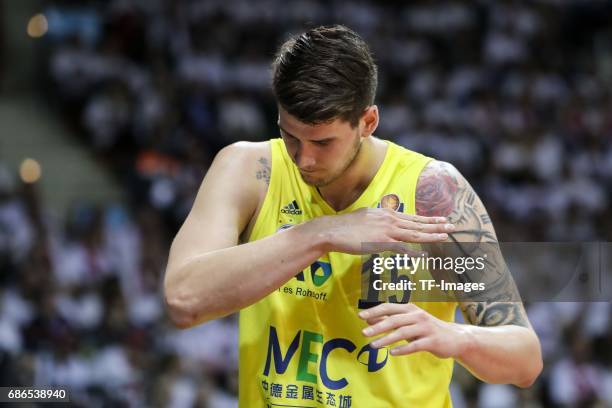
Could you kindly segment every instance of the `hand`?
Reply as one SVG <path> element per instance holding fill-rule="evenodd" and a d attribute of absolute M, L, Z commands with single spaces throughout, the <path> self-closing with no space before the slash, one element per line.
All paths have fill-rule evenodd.
<path fill-rule="evenodd" d="M 379 348 L 384 347 L 402 340 L 406 340 L 410 342 L 391 349 L 390 354 L 395 355 L 405 355 L 420 351 L 427 351 L 441 358 L 460 357 L 469 343 L 467 336 L 468 331 L 466 326 L 455 323 L 442 321 L 413 304 L 402 304 L 384 303 L 359 313 L 359 317 L 367 321 L 370 326 L 362 330 L 366 337 L 376 336 L 384 333 L 388 334 L 370 343 L 372 347 Z"/>
<path fill-rule="evenodd" d="M 429 217 L 406 214 L 387 209 L 362 208 L 347 214 L 315 218 L 310 222 L 314 228 L 324 235 L 324 239 L 327 243 L 326 253 L 330 251 L 357 254 L 380 252 L 390 250 L 400 253 L 411 253 L 405 243 L 428 243 L 445 241 L 448 237 L 448 232 L 454 231 L 454 225 L 447 223 L 446 217 Z M 363 243 L 372 244 L 381 244 L 379 249 L 374 245 L 368 245 L 368 249 L 364 248 Z"/>

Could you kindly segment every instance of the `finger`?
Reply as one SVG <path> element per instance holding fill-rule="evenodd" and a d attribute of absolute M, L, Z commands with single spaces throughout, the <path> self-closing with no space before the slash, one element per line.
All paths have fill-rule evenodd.
<path fill-rule="evenodd" d="M 444 241 L 449 238 L 447 233 L 431 233 L 421 232 L 399 228 L 396 228 L 391 238 L 401 241 L 415 243 L 419 243 L 440 242 Z"/>
<path fill-rule="evenodd" d="M 406 340 L 410 341 L 419 337 L 424 334 L 424 330 L 423 326 L 415 325 L 407 326 L 401 327 L 385 336 L 375 340 L 370 343 L 372 347 L 379 348 L 387 346 L 393 344 L 402 340 Z"/>
<path fill-rule="evenodd" d="M 398 303 L 383 303 L 381 304 L 366 310 L 364 310 L 359 313 L 359 317 L 366 320 L 371 318 L 394 315 L 400 313 L 406 313 L 418 309 L 418 307 L 413 304 L 409 303 L 404 304 Z"/>
<path fill-rule="evenodd" d="M 438 233 L 453 232 L 456 228 L 454 224 L 448 223 L 440 223 L 430 224 L 417 222 L 406 220 L 402 220 L 398 225 L 399 227 L 404 229 L 411 230 L 428 233 Z"/>
<path fill-rule="evenodd" d="M 369 319 L 366 320 L 368 324 L 369 325 L 371 326 L 376 324 L 381 321 L 387 318 L 389 316 L 380 316 L 378 317 L 377 317 Z"/>
<path fill-rule="evenodd" d="M 432 351 L 432 340 L 427 337 L 418 339 L 414 340 L 407 344 L 396 347 L 390 350 L 390 354 L 395 356 L 406 355 L 421 351 Z"/>
<path fill-rule="evenodd" d="M 403 313 L 392 315 L 380 321 L 373 325 L 367 327 L 363 329 L 363 334 L 369 337 L 378 335 L 384 333 L 406 326 L 413 325 L 418 321 L 417 316 L 414 312 L 410 313 Z"/>
<path fill-rule="evenodd" d="M 407 220 L 426 224 L 430 224 L 447 223 L 448 219 L 445 217 L 438 216 L 432 217 L 423 216 L 419 215 L 402 213 L 398 212 L 395 212 L 396 215 L 401 218 Z"/>

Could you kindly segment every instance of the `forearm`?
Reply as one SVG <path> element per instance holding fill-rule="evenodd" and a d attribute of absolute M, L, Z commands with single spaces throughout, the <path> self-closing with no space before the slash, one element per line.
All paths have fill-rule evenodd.
<path fill-rule="evenodd" d="M 225 316 L 254 303 L 272 292 L 321 256 L 324 251 L 323 238 L 307 223 L 254 242 L 204 253 L 191 258 L 174 271 L 167 271 L 165 282 L 165 296 L 171 319 L 180 327 L 190 327 L 205 321 Z"/>
<path fill-rule="evenodd" d="M 534 332 L 528 328 L 512 325 L 492 327 L 483 327 L 458 324 L 458 330 L 464 343 L 460 355 L 456 357 L 457 361 L 481 380 L 490 383 L 509 383 L 521 387 L 528 387 L 533 383 L 541 371 L 542 367 L 542 362 L 540 344 Z"/>

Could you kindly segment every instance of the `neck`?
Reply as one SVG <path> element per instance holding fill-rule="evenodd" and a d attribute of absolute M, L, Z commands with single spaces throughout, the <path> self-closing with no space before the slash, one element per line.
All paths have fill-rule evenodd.
<path fill-rule="evenodd" d="M 384 159 L 386 151 L 386 144 L 382 141 L 373 137 L 367 137 L 363 142 L 361 147 L 355 158 L 346 170 L 336 179 L 330 183 L 318 189 L 322 197 L 334 210 L 339 211 L 349 206 L 358 199 L 368 186 L 381 165 Z"/>

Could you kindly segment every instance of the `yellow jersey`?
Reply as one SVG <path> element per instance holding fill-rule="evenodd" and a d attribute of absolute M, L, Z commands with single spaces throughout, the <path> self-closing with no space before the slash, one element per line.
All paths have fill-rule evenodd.
<path fill-rule="evenodd" d="M 326 254 L 274 292 L 240 312 L 239 363 L 239 407 L 337 407 L 341 408 L 418 407 L 451 407 L 449 385 L 452 375 L 453 359 L 440 359 L 425 351 L 406 356 L 391 356 L 389 347 L 375 349 L 368 344 L 372 341 L 360 332 L 368 324 L 358 317 L 359 309 L 383 302 L 409 302 L 410 292 L 389 294 L 365 293 L 363 282 L 370 278 L 362 256 L 331 252 Z M 273 139 L 271 143 L 271 178 L 267 193 L 249 239 L 254 241 L 319 216 L 341 214 L 365 207 L 387 207 L 410 214 L 415 214 L 415 189 L 420 172 L 431 159 L 387 141 L 388 147 L 382 164 L 366 189 L 356 201 L 342 211 L 335 211 L 320 195 L 316 188 L 305 183 L 286 150 L 282 139 Z M 456 303 L 432 302 L 414 302 L 420 307 L 440 319 L 451 322 L 454 318 Z"/>

